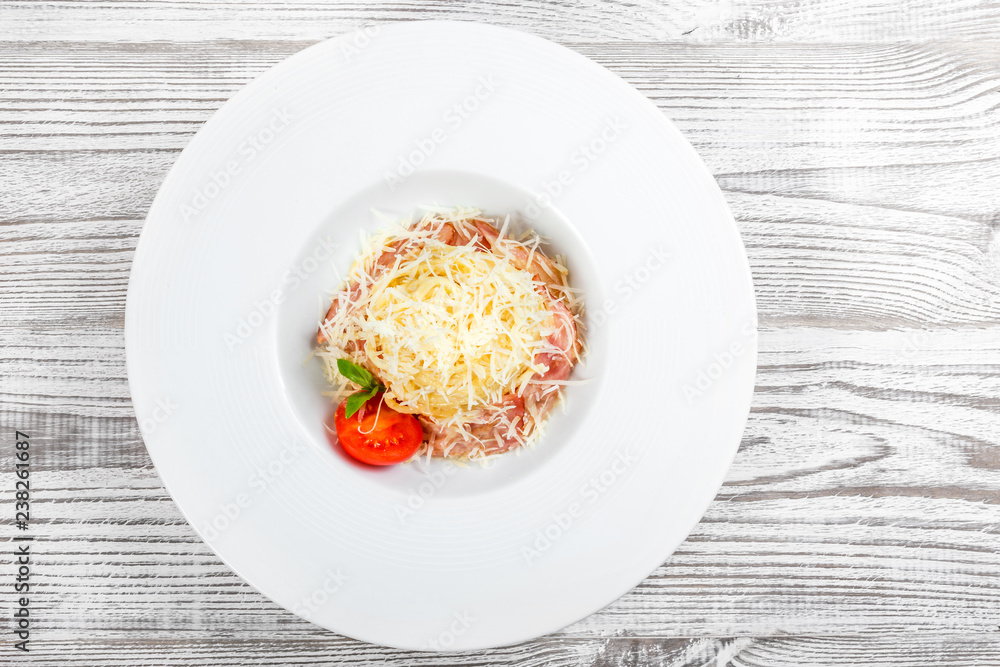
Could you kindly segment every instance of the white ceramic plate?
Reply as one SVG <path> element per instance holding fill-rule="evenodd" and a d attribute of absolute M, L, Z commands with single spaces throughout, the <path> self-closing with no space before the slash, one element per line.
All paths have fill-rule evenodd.
<path fill-rule="evenodd" d="M 427 22 L 373 27 L 310 47 L 261 76 L 222 107 L 183 151 L 154 201 L 136 251 L 127 300 L 126 347 L 132 397 L 147 447 L 165 484 L 190 523 L 228 565 L 270 599 L 324 627 L 364 641 L 411 649 L 472 649 L 514 643 L 558 630 L 616 600 L 662 563 L 691 530 L 717 491 L 740 440 L 752 393 L 756 351 L 755 309 L 750 274 L 739 235 L 716 184 L 695 152 L 649 100 L 605 69 L 568 49 L 527 34 L 471 23 Z M 573 377 L 592 381 L 568 388 L 565 412 L 554 415 L 547 435 L 531 450 L 498 458 L 491 468 L 441 463 L 373 469 L 354 464 L 328 444 L 322 423 L 328 409 L 317 362 L 305 363 L 319 316 L 358 245 L 358 234 L 380 225 L 371 208 L 399 217 L 430 203 L 471 205 L 527 220 L 568 258 L 573 280 L 587 299 L 590 355 Z"/>

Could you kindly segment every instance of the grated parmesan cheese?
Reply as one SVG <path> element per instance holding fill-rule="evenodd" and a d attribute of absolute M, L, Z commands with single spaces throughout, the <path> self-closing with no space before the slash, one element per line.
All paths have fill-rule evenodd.
<path fill-rule="evenodd" d="M 317 351 L 331 385 L 338 387 L 337 398 L 349 392 L 336 369 L 337 358 L 348 358 L 371 371 L 387 388 L 385 399 L 392 408 L 424 416 L 443 428 L 458 429 L 468 441 L 478 440 L 468 425 L 490 421 L 509 438 L 524 446 L 537 429 L 531 428 L 544 417 L 532 399 L 519 416 L 510 417 L 512 396 L 519 396 L 549 368 L 536 360 L 541 356 L 568 353 L 549 342 L 560 324 L 550 305 L 555 298 L 572 307 L 580 303 L 576 291 L 569 287 L 562 263 L 547 259 L 545 271 L 556 276 L 543 281 L 530 269 L 538 251 L 537 235 L 527 244 L 505 238 L 509 220 L 498 231 L 489 229 L 492 252 L 482 251 L 483 236 L 474 224 L 480 213 L 477 209 L 434 209 L 415 225 L 398 224 L 363 240 L 362 249 L 319 330 L 323 344 Z M 445 222 L 470 242 L 450 245 L 451 236 L 443 231 Z M 566 381 L 555 381 L 545 389 L 555 391 Z M 447 456 L 456 443 L 452 442 L 442 453 Z M 514 261 L 516 251 L 528 261 Z M 490 447 L 480 441 L 483 456 Z"/>

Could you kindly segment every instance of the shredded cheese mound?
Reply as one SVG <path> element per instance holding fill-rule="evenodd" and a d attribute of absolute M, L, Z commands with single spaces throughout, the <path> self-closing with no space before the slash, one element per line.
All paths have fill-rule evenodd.
<path fill-rule="evenodd" d="M 559 326 L 546 288 L 533 273 L 520 267 L 507 248 L 525 248 L 522 243 L 504 238 L 506 223 L 493 243 L 494 252 L 483 252 L 475 246 L 479 237 L 469 221 L 481 213 L 476 209 L 448 209 L 429 212 L 418 225 L 395 225 L 366 239 L 342 289 L 335 296 L 335 305 L 320 326 L 326 340 L 318 352 L 331 385 L 341 388 L 337 396 L 347 391 L 336 369 L 337 358 L 349 358 L 373 372 L 386 386 L 385 402 L 396 410 L 432 418 L 436 424 L 468 433 L 468 424 L 492 418 L 516 436 L 518 419 L 508 415 L 510 394 L 520 395 L 532 380 L 549 369 L 535 360 L 539 354 L 554 352 L 550 338 Z M 439 239 L 440 223 L 456 225 L 473 236 L 470 244 L 450 245 Z M 563 287 L 566 283 L 564 266 L 549 260 Z M 528 264 L 537 246 L 537 236 L 528 256 Z"/>
<path fill-rule="evenodd" d="M 398 263 L 373 283 L 364 308 L 349 321 L 347 335 L 364 343 L 365 359 L 388 388 L 388 398 L 404 410 L 428 415 L 443 422 L 464 418 L 482 406 L 500 401 L 504 395 L 545 369 L 532 362 L 553 329 L 553 316 L 544 298 L 535 290 L 531 275 L 501 257 L 465 246 L 454 247 L 430 239 L 412 256 Z"/>

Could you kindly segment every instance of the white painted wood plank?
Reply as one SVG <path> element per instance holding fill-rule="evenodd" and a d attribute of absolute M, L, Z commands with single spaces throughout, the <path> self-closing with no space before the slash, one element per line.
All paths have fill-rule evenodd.
<path fill-rule="evenodd" d="M 534 33 L 559 41 L 648 41 L 671 40 L 841 42 L 996 38 L 1000 29 L 1000 6 L 990 0 L 702 0 L 607 2 L 600 0 L 499 2 L 494 0 L 361 2 L 355 0 L 226 2 L 218 0 L 167 1 L 144 4 L 129 0 L 41 2 L 37 0 L 0 4 L 0 25 L 4 26 L 3 39 L 27 41 L 163 41 L 186 42 L 214 40 L 299 39 L 320 40 L 376 22 L 440 19 L 490 22 Z"/>
<path fill-rule="evenodd" d="M 768 172 L 778 179 L 792 170 L 909 167 L 911 177 L 922 164 L 972 164 L 972 168 L 986 169 L 999 152 L 998 125 L 1000 42 L 957 47 L 950 45 L 843 45 L 820 48 L 798 45 L 583 44 L 572 47 L 610 68 L 655 101 L 698 147 L 717 174 L 755 172 L 762 144 L 772 150 Z M 0 136 L 3 152 L 43 151 L 158 150 L 182 148 L 213 111 L 255 76 L 308 45 L 304 42 L 264 42 L 247 44 L 165 45 L 135 46 L 110 44 L 52 45 L 41 43 L 0 45 L 0 78 L 7 96 L 0 108 Z"/>
<path fill-rule="evenodd" d="M 272 637 L 231 639 L 226 637 L 192 640 L 63 640 L 51 642 L 29 658 L 25 665 L 57 663 L 69 667 L 112 667 L 142 665 L 197 667 L 231 667 L 305 665 L 380 665 L 386 667 L 438 667 L 442 665 L 518 665 L 522 667 L 559 667 L 582 664 L 591 667 L 723 667 L 854 667 L 858 665 L 885 667 L 994 667 L 1000 663 L 997 639 L 988 636 L 907 634 L 882 636 L 784 637 L 640 638 L 627 637 L 575 639 L 557 637 L 485 652 L 451 654 L 447 656 L 382 649 L 334 637 L 277 642 Z"/>
<path fill-rule="evenodd" d="M 986 221 L 894 210 L 890 200 L 884 206 L 837 203 L 829 200 L 727 192 L 727 197 L 739 224 L 753 271 L 761 321 L 768 325 L 821 324 L 843 328 L 880 329 L 987 325 L 997 320 L 1000 307 L 1000 237 L 996 224 Z M 142 221 L 116 219 L 72 222 L 24 222 L 7 227 L 0 237 L 0 251 L 5 253 L 0 265 L 0 304 L 12 324 L 53 323 L 104 325 L 121 320 L 133 250 Z M 132 177 L 141 172 L 142 155 L 133 157 Z M 961 188 L 941 195 L 962 198 Z M 107 182 L 108 189 L 120 187 L 120 183 Z M 109 165 L 100 178 L 114 173 Z"/>

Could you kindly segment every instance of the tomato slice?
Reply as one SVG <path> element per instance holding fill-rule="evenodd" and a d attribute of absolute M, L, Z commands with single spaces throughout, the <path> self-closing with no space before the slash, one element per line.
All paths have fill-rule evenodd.
<path fill-rule="evenodd" d="M 415 416 L 394 411 L 382 401 L 383 394 L 379 393 L 366 402 L 364 406 L 350 417 L 346 417 L 346 399 L 337 407 L 334 420 L 338 440 L 344 451 L 357 460 L 373 465 L 392 465 L 408 460 L 418 449 L 423 439 L 423 429 Z"/>

